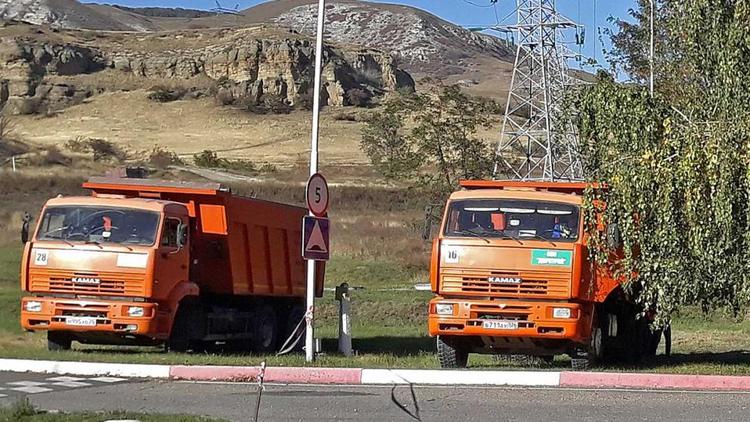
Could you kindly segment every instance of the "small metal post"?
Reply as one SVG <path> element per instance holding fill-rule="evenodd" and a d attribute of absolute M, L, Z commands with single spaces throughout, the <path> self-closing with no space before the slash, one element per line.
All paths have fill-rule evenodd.
<path fill-rule="evenodd" d="M 348 283 L 342 283 L 341 285 L 336 287 L 336 300 L 340 301 L 339 324 L 339 328 L 338 349 L 344 356 L 348 357 L 352 356 L 352 347 L 351 324 L 350 312 L 351 308 L 351 290 L 349 287 Z"/>
<path fill-rule="evenodd" d="M 16 172 L 16 163 L 15 156 L 13 156 L 11 157 L 12 167 L 12 171 L 15 172 Z"/>

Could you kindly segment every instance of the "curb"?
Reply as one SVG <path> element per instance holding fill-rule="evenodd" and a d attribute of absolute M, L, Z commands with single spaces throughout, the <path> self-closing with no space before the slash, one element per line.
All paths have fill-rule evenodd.
<path fill-rule="evenodd" d="M 729 391 L 750 392 L 750 376 L 681 375 L 673 374 L 586 372 L 503 371 L 374 369 L 348 368 L 275 367 L 267 367 L 264 380 L 269 383 L 290 384 L 382 385 L 397 385 L 401 384 L 422 385 L 503 386 L 578 388 L 601 388 L 624 389 Z M 66 375 L 99 376 L 200 381 L 250 382 L 258 379 L 260 368 L 253 366 L 209 366 L 126 364 L 10 359 L 0 359 L 0 371 L 42 373 Z"/>

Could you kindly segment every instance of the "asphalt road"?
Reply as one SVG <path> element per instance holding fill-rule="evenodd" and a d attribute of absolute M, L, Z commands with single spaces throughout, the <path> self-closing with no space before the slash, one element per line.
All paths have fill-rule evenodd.
<path fill-rule="evenodd" d="M 260 421 L 326 421 L 337 420 L 360 421 L 444 421 L 448 422 L 479 421 L 655 421 L 659 422 L 710 421 L 750 421 L 750 394 L 721 393 L 501 388 L 446 388 L 420 387 L 414 389 L 418 412 L 409 386 L 388 387 L 291 386 L 268 385 L 262 397 Z M 34 404 L 43 409 L 68 411 L 83 410 L 124 410 L 169 413 L 187 413 L 225 418 L 232 421 L 251 421 L 257 397 L 257 385 L 249 384 L 168 382 L 113 379 L 99 380 L 57 381 L 57 376 L 43 375 L 0 373 L 0 393 L 7 395 L 0 398 L 0 405 L 9 405 L 21 395 L 27 395 Z M 19 385 L 50 389 L 31 393 L 15 390 Z"/>

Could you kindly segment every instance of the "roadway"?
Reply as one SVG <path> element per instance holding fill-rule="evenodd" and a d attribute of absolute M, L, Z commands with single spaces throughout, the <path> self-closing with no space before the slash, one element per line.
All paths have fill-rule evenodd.
<path fill-rule="evenodd" d="M 360 421 L 441 421 L 452 422 L 468 420 L 515 421 L 655 421 L 659 422 L 714 421 L 750 421 L 750 393 L 682 392 L 507 388 L 448 388 L 422 387 L 414 388 L 414 396 L 408 386 L 391 387 L 303 386 L 267 385 L 263 395 L 259 421 L 326 421 L 337 420 Z M 103 377 L 62 377 L 51 375 L 0 373 L 0 405 L 11 405 L 18 397 L 26 396 L 41 409 L 66 411 L 87 410 L 124 410 L 167 413 L 185 413 L 218 417 L 234 421 L 251 421 L 257 397 L 257 386 L 253 384 L 231 383 L 203 383 L 131 380 Z"/>

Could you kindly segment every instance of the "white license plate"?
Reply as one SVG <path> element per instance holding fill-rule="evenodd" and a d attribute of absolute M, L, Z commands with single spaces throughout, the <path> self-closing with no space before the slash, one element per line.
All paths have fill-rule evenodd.
<path fill-rule="evenodd" d="M 484 320 L 483 323 L 483 328 L 488 329 L 496 329 L 515 330 L 519 328 L 517 321 L 492 320 Z"/>
<path fill-rule="evenodd" d="M 67 317 L 65 321 L 66 325 L 77 326 L 96 326 L 96 318 L 86 317 Z"/>

